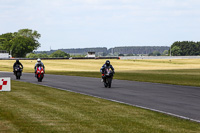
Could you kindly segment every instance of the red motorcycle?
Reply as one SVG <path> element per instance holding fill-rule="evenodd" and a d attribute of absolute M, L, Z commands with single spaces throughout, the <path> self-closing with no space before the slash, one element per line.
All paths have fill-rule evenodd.
<path fill-rule="evenodd" d="M 44 72 L 43 67 L 39 66 L 37 69 L 36 73 L 38 81 L 38 82 L 42 82 L 42 80 L 44 76 Z"/>

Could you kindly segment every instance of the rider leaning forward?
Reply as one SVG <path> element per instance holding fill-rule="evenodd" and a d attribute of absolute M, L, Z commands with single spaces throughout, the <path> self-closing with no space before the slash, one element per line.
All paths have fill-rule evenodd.
<path fill-rule="evenodd" d="M 102 72 L 102 78 L 104 83 L 105 81 L 105 76 L 104 76 L 106 73 L 106 69 L 109 69 L 107 70 L 111 69 L 113 72 L 114 74 L 114 69 L 112 65 L 111 65 L 109 60 L 107 60 L 100 70 L 101 74 Z"/>
<path fill-rule="evenodd" d="M 35 69 L 35 77 L 37 77 L 36 73 L 37 69 L 39 66 L 43 67 L 44 73 L 45 71 L 45 67 L 43 63 L 42 63 L 40 58 L 38 58 L 37 60 L 37 64 L 36 62 L 34 69 Z"/>
<path fill-rule="evenodd" d="M 15 75 L 15 68 L 17 67 L 21 67 L 19 68 L 23 69 L 23 65 L 22 65 L 20 61 L 19 63 L 19 59 L 16 59 L 16 61 L 13 65 L 13 71 Z"/>

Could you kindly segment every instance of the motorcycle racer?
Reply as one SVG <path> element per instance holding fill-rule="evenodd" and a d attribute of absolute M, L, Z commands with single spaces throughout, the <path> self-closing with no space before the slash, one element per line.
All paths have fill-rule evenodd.
<path fill-rule="evenodd" d="M 45 67 L 43 63 L 42 63 L 40 58 L 38 58 L 37 60 L 37 64 L 36 62 L 34 69 L 35 69 L 35 77 L 37 77 L 36 73 L 37 69 L 39 66 L 43 67 L 44 73 L 45 71 Z"/>
<path fill-rule="evenodd" d="M 22 65 L 20 61 L 19 63 L 19 59 L 16 59 L 16 61 L 13 65 L 13 71 L 15 75 L 15 67 L 21 67 L 19 68 L 23 69 L 23 65 Z"/>
<path fill-rule="evenodd" d="M 106 72 L 105 70 L 107 69 L 111 69 L 113 72 L 114 73 L 115 73 L 114 70 L 113 66 L 111 65 L 109 60 L 108 59 L 102 67 L 101 67 L 100 71 L 102 74 L 102 78 L 104 83 L 105 81 L 105 76 L 103 76 L 107 73 Z"/>

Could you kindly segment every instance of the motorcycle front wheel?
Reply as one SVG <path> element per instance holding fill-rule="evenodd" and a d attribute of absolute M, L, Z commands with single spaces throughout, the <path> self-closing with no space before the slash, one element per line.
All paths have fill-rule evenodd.
<path fill-rule="evenodd" d="M 108 87 L 111 88 L 112 78 L 108 78 Z"/>
<path fill-rule="evenodd" d="M 37 76 L 38 80 L 38 82 L 42 82 L 43 77 L 44 76 L 40 74 L 40 75 Z"/>
<path fill-rule="evenodd" d="M 21 72 L 20 74 L 20 72 L 16 72 L 16 79 L 20 79 Z"/>

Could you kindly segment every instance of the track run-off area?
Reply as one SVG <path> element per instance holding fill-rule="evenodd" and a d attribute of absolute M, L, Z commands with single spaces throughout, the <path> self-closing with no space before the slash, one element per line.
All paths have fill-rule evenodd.
<path fill-rule="evenodd" d="M 112 88 L 104 88 L 103 83 L 100 82 L 100 78 L 92 78 L 86 77 L 70 76 L 54 75 L 46 74 L 42 82 L 38 82 L 33 73 L 24 73 L 19 81 L 32 83 L 64 90 L 78 93 L 91 96 L 109 100 L 130 105 L 159 112 L 178 117 L 185 119 L 188 119 L 193 121 L 200 122 L 200 87 L 184 86 L 164 84 L 144 82 L 131 81 L 121 80 L 117 80 L 113 79 Z M 0 72 L 0 77 L 11 77 L 12 80 L 16 80 L 14 75 L 10 72 Z"/>

